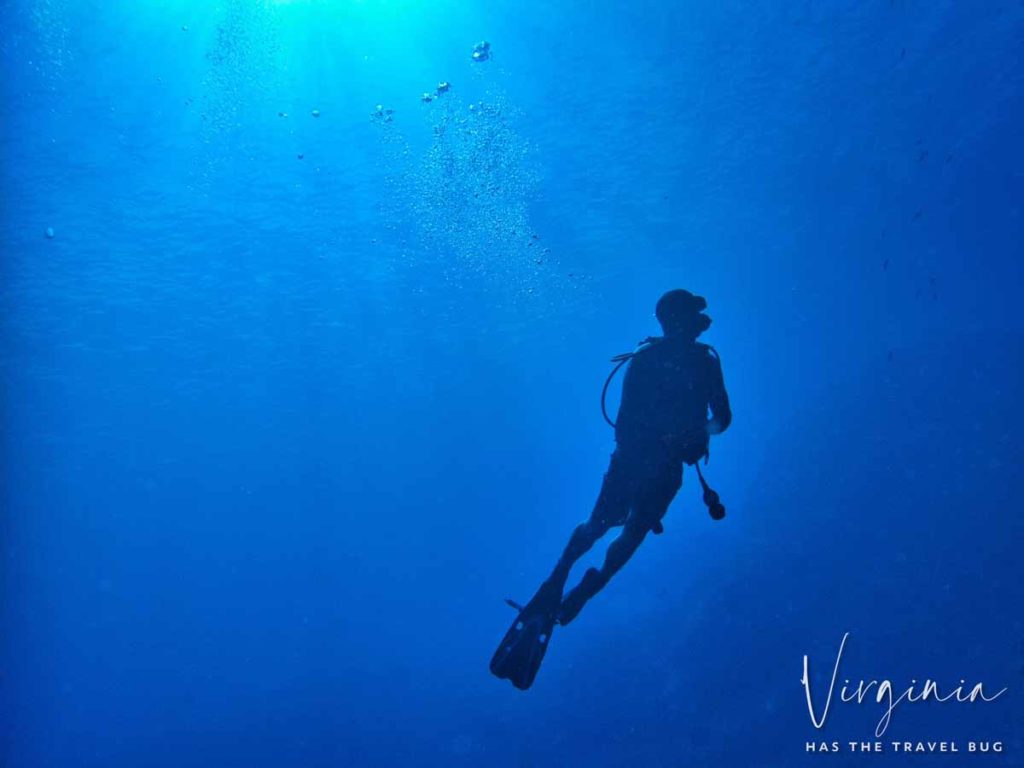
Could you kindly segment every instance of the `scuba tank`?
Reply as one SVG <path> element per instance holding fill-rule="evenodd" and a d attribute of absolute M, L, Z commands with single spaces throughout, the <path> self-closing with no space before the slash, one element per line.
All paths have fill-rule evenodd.
<path fill-rule="evenodd" d="M 620 354 L 613 357 L 609 360 L 616 364 L 607 377 L 601 392 L 601 409 L 604 419 L 612 428 L 616 428 L 616 422 L 612 420 L 608 413 L 606 405 L 607 392 L 618 371 L 636 356 L 660 341 L 662 337 L 648 337 L 639 343 L 636 349 L 632 352 Z M 721 503 L 719 494 L 709 486 L 704 476 L 698 459 L 693 465 L 696 469 L 699 481 L 702 488 L 702 498 L 710 516 L 714 521 L 722 520 L 726 515 L 726 507 Z M 656 534 L 662 534 L 664 529 L 660 521 L 656 521 L 652 526 L 652 532 Z M 703 345 L 717 358 L 719 353 L 709 345 Z M 709 454 L 705 453 L 703 457 L 705 464 L 709 461 Z"/>
<path fill-rule="evenodd" d="M 606 380 L 602 389 L 601 398 L 601 406 L 602 414 L 605 420 L 613 429 L 616 428 L 616 423 L 612 420 L 608 414 L 606 406 L 606 399 L 608 390 L 611 383 L 620 369 L 637 355 L 661 340 L 662 337 L 648 337 L 639 342 L 637 348 L 632 352 L 616 355 L 611 358 L 610 362 L 616 363 Z"/>

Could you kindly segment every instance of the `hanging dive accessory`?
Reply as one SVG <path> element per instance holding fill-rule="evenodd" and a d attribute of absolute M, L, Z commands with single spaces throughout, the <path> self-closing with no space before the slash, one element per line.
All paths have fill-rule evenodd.
<path fill-rule="evenodd" d="M 694 464 L 703 490 L 703 500 L 712 519 L 717 521 L 723 519 L 726 513 L 725 507 L 721 504 L 719 494 L 709 486 L 704 477 L 699 462 Z"/>

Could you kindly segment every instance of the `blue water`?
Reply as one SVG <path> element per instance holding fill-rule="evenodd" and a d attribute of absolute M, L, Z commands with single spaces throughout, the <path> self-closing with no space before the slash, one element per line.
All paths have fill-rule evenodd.
<path fill-rule="evenodd" d="M 418 2 L 414 0 L 97 2 L 93 0 L 13 0 L 3 10 L 0 247 L 3 454 L 0 482 L 0 764 L 7 766 L 723 766 L 1024 764 L 1024 587 L 1021 577 L 1024 288 L 1024 3 L 872 2 Z M 488 674 L 488 660 L 512 616 L 501 598 L 527 599 L 552 566 L 573 526 L 590 512 L 613 444 L 597 402 L 610 357 L 658 330 L 651 312 L 659 294 L 679 286 L 707 295 L 736 421 L 714 444 L 708 472 L 730 511 L 721 524 L 709 520 L 691 474 L 655 537 L 570 627 L 558 630 L 534 688 L 523 694 Z M 961 755 L 808 755 L 806 741 L 873 741 L 878 705 L 836 704 L 822 732 L 811 727 L 800 679 L 806 653 L 821 693 L 845 631 L 844 676 L 975 683 L 1009 691 L 993 703 L 900 705 L 882 741 L 958 741 Z M 1001 741 L 1000 754 L 966 755 L 970 741 Z M 492 60 L 471 62 L 473 43 L 491 41 Z M 428 103 L 419 99 L 444 80 L 452 89 Z"/>

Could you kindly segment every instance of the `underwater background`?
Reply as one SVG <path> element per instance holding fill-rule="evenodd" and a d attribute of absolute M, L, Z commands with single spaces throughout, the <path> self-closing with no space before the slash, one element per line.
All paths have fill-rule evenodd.
<path fill-rule="evenodd" d="M 815 3 L 336 0 L 332 2 L 12 0 L 3 9 L 0 216 L 2 467 L 0 478 L 0 763 L 4 766 L 587 766 L 1024 765 L 1024 583 L 1021 578 L 1024 289 L 1024 3 L 899 0 Z M 574 525 L 589 515 L 614 443 L 598 407 L 609 358 L 655 332 L 655 299 L 678 286 L 706 295 L 736 419 L 713 445 L 708 474 L 730 511 L 722 523 L 709 520 L 691 472 L 656 536 L 570 627 L 557 630 L 535 686 L 525 694 L 488 674 L 488 659 L 514 615 L 502 598 L 527 599 L 551 568 Z M 1003 753 L 980 755 L 808 755 L 806 741 L 873 741 L 882 706 L 835 703 L 824 730 L 812 728 L 800 680 L 806 653 L 820 693 L 846 631 L 845 677 L 1009 689 L 992 704 L 901 704 L 881 741 L 1002 741 Z M 489 59 L 470 55 L 486 39 Z"/>

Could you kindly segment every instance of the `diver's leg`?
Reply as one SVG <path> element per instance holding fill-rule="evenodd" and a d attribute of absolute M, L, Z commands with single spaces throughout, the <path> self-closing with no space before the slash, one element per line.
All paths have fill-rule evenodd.
<path fill-rule="evenodd" d="M 646 536 L 665 514 L 681 483 L 681 468 L 679 473 L 669 472 L 656 483 L 636 506 L 626 521 L 621 533 L 608 548 L 603 565 L 600 569 L 589 568 L 580 583 L 564 597 L 559 615 L 559 623 L 565 625 L 575 618 L 588 600 L 598 593 L 634 554 Z"/>
<path fill-rule="evenodd" d="M 651 528 L 651 522 L 641 522 L 641 517 L 637 515 L 630 518 L 620 535 L 609 545 L 603 564 L 599 570 L 603 583 L 607 583 L 626 563 L 637 550 Z"/>
<path fill-rule="evenodd" d="M 559 624 L 566 625 L 576 617 L 587 601 L 597 594 L 622 567 L 636 551 L 644 539 L 651 526 L 651 522 L 641 522 L 641 516 L 635 514 L 630 516 L 619 536 L 612 542 L 607 551 L 603 565 L 600 569 L 589 568 L 580 583 L 569 592 L 563 600 L 559 615 Z"/>
<path fill-rule="evenodd" d="M 629 510 L 628 490 L 623 482 L 623 474 L 618 464 L 618 457 L 613 454 L 609 468 L 605 475 L 599 495 L 589 519 L 577 526 L 547 582 L 555 584 L 563 591 L 572 567 L 578 559 L 588 552 L 597 541 L 613 526 L 623 524 L 627 517 Z"/>
<path fill-rule="evenodd" d="M 568 578 L 572 567 L 578 559 L 588 552 L 599 539 L 610 529 L 611 525 L 605 512 L 605 506 L 602 502 L 606 497 L 603 491 L 590 518 L 576 527 L 547 582 L 558 584 L 563 589 Z"/>

